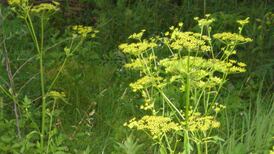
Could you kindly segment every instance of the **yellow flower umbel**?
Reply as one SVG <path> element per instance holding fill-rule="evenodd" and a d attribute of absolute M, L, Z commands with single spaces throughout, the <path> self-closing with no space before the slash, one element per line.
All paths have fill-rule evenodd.
<path fill-rule="evenodd" d="M 217 113 L 218 113 L 226 108 L 227 107 L 221 104 L 217 104 L 217 103 L 211 108 Z"/>
<path fill-rule="evenodd" d="M 66 96 L 64 92 L 52 91 L 50 91 L 48 95 L 50 97 L 56 99 L 64 99 Z"/>
<path fill-rule="evenodd" d="M 199 112 L 195 112 L 190 114 L 188 121 L 188 126 L 186 128 L 187 122 L 185 121 L 184 120 L 181 124 L 185 127 L 183 128 L 186 129 L 192 132 L 199 131 L 207 131 L 213 128 L 217 128 L 220 127 L 220 122 L 216 121 L 214 117 L 212 116 L 204 116 L 200 113 Z"/>
<path fill-rule="evenodd" d="M 15 6 L 19 6 L 22 5 L 20 6 L 27 5 L 28 4 L 28 0 L 8 0 L 8 4 L 14 7 Z"/>
<path fill-rule="evenodd" d="M 160 65 L 164 68 L 166 73 L 170 75 L 171 75 L 169 80 L 171 83 L 176 82 L 180 82 L 178 83 L 184 84 L 184 79 L 186 78 L 187 74 L 189 74 L 191 84 L 192 82 L 193 88 L 212 88 L 223 83 L 222 79 L 220 77 L 216 76 L 215 77 L 215 72 L 224 73 L 228 74 L 245 72 L 245 67 L 247 66 L 243 63 L 232 63 L 215 59 L 206 59 L 201 57 L 185 56 L 183 57 L 179 57 L 167 58 L 160 61 Z M 188 61 L 189 59 L 189 65 L 187 65 Z M 184 88 L 180 89 L 184 91 Z"/>
<path fill-rule="evenodd" d="M 18 16 L 19 17 L 25 19 L 28 15 L 30 11 L 31 7 L 29 4 L 29 0 L 9 0 L 7 1 L 10 6 L 12 11 L 16 13 Z"/>
<path fill-rule="evenodd" d="M 169 46 L 173 49 L 176 50 L 182 50 L 182 49 L 190 51 L 202 52 L 206 52 L 210 50 L 210 46 L 206 44 L 208 39 L 206 36 L 200 36 L 202 35 L 198 33 L 188 32 L 182 32 L 178 30 L 180 29 L 176 29 L 171 33 L 171 37 L 170 40 L 171 40 L 168 45 Z"/>
<path fill-rule="evenodd" d="M 141 40 L 143 35 L 145 31 L 144 29 L 142 30 L 140 30 L 142 31 L 138 33 L 134 33 L 127 38 L 131 39 L 136 40 Z"/>
<path fill-rule="evenodd" d="M 46 13 L 55 12 L 59 10 L 59 5 L 61 5 L 57 2 L 53 1 L 52 3 L 42 3 L 38 5 L 36 5 L 31 8 L 31 12 L 35 13 L 48 12 Z"/>
<path fill-rule="evenodd" d="M 18 16 L 24 19 L 25 18 L 27 18 L 27 16 L 34 15 L 40 15 L 42 12 L 44 16 L 44 13 L 49 16 L 52 13 L 54 13 L 59 10 L 59 5 L 61 5 L 57 2 L 53 1 L 50 3 L 40 3 L 42 4 L 31 6 L 33 5 L 29 3 L 29 0 L 8 0 L 8 2 L 12 8 L 13 11 L 16 12 Z"/>
<path fill-rule="evenodd" d="M 232 44 L 230 43 L 235 44 L 235 43 L 239 44 L 251 42 L 252 40 L 251 38 L 245 37 L 241 35 L 236 33 L 224 32 L 222 33 L 218 33 L 213 35 L 214 38 L 219 40 L 225 43 L 226 44 Z"/>
<path fill-rule="evenodd" d="M 99 31 L 94 29 L 94 28 L 90 26 L 76 25 L 72 27 L 72 29 L 76 34 L 81 36 L 81 37 L 85 38 L 89 36 L 92 38 L 96 37 L 96 35 Z"/>
<path fill-rule="evenodd" d="M 171 120 L 170 118 L 161 116 L 145 116 L 140 119 L 141 120 L 137 120 L 134 118 L 129 121 L 130 122 L 123 124 L 126 126 L 132 129 L 134 128 L 138 130 L 142 130 L 148 132 L 148 134 L 152 136 L 153 139 L 159 139 L 166 133 L 172 131 L 177 131 L 181 129 L 179 125 Z"/>
<path fill-rule="evenodd" d="M 207 18 L 200 19 L 199 17 L 195 17 L 194 20 L 196 20 L 198 23 L 199 27 L 202 27 L 211 25 L 215 20 L 215 19 L 210 17 L 210 14 L 206 14 L 205 17 Z"/>
<path fill-rule="evenodd" d="M 119 48 L 123 53 L 130 54 L 136 56 L 138 56 L 147 51 L 157 46 L 153 39 L 147 40 L 142 40 L 143 35 L 145 31 L 145 30 L 140 31 L 142 32 L 131 34 L 133 35 L 129 36 L 129 39 L 137 40 L 137 42 L 129 43 L 124 43 L 120 45 L 119 44 Z"/>
<path fill-rule="evenodd" d="M 149 56 L 141 59 L 142 58 L 131 59 L 131 62 L 124 65 L 125 68 L 127 68 L 135 70 L 139 70 L 143 72 L 144 72 L 146 68 L 143 66 L 150 66 L 151 63 L 157 59 L 157 57 L 152 55 Z"/>
<path fill-rule="evenodd" d="M 237 23 L 241 25 L 242 26 L 244 26 L 249 23 L 249 17 L 245 18 L 247 19 L 241 20 L 237 20 Z"/>
<path fill-rule="evenodd" d="M 154 102 L 150 99 L 145 99 L 144 102 L 144 104 L 140 106 L 140 109 L 147 110 L 152 110 L 153 111 L 154 106 Z"/>
<path fill-rule="evenodd" d="M 151 42 L 147 40 L 143 40 L 143 41 L 135 43 L 129 43 L 131 44 L 125 43 L 120 45 L 119 48 L 122 52 L 127 53 L 132 55 L 137 56 L 150 49 L 157 46 L 157 44 L 153 42 Z"/>
<path fill-rule="evenodd" d="M 144 89 L 149 87 L 154 86 L 156 87 L 158 85 L 157 83 L 163 79 L 160 77 L 155 77 L 145 76 L 141 78 L 135 82 L 130 84 L 130 86 L 134 92 Z"/>

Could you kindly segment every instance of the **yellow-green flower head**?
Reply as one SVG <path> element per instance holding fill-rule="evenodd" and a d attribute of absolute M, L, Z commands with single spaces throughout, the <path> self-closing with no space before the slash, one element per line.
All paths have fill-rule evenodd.
<path fill-rule="evenodd" d="M 171 120 L 169 117 L 159 116 L 145 116 L 138 120 L 137 120 L 134 118 L 124 125 L 131 129 L 136 128 L 134 129 L 141 130 L 142 130 L 147 132 L 151 135 L 153 139 L 159 139 L 165 133 L 172 131 L 177 131 L 181 129 L 179 125 Z"/>
<path fill-rule="evenodd" d="M 205 42 L 209 39 L 205 36 L 201 36 L 200 34 L 191 32 L 180 32 L 180 31 L 176 29 L 172 32 L 170 40 L 171 38 L 171 40 L 169 43 L 169 45 L 172 49 L 177 50 L 185 49 L 191 51 L 205 52 L 210 51 L 210 46 Z"/>
<path fill-rule="evenodd" d="M 211 108 L 217 113 L 218 113 L 227 107 L 221 104 L 216 104 Z"/>
<path fill-rule="evenodd" d="M 206 18 L 200 19 L 197 17 L 196 17 L 193 19 L 197 21 L 199 26 L 202 27 L 211 25 L 215 20 L 214 18 L 210 18 L 210 14 L 208 14 L 207 13 Z"/>
<path fill-rule="evenodd" d="M 153 100 L 149 99 L 145 99 L 144 104 L 140 106 L 140 109 L 147 110 L 152 110 L 154 108 L 154 104 Z"/>
<path fill-rule="evenodd" d="M 124 65 L 125 69 L 126 68 L 137 70 L 141 70 L 142 72 L 143 68 L 144 70 L 146 66 L 149 66 L 152 61 L 157 59 L 157 57 L 152 55 L 149 55 L 151 56 L 141 59 L 142 58 L 137 58 L 133 60 L 131 60 L 131 62 Z"/>
<path fill-rule="evenodd" d="M 157 44 L 153 42 L 150 42 L 146 40 L 143 40 L 143 41 L 135 43 L 129 43 L 131 44 L 126 43 L 119 45 L 119 48 L 122 52 L 136 56 L 137 56 L 148 50 L 157 46 Z"/>
<path fill-rule="evenodd" d="M 59 10 L 59 5 L 61 5 L 57 2 L 53 1 L 52 3 L 42 3 L 38 5 L 36 5 L 31 8 L 31 12 L 35 13 L 48 12 L 55 12 Z"/>
<path fill-rule="evenodd" d="M 161 81 L 162 80 L 164 80 L 160 77 L 145 76 L 139 79 L 135 82 L 130 84 L 130 86 L 134 92 L 140 91 L 140 90 L 151 87 L 152 86 L 157 87 L 158 84 L 157 83 Z"/>
<path fill-rule="evenodd" d="M 28 4 L 28 0 L 8 0 L 8 4 L 12 6 L 17 6 L 24 5 Z"/>
<path fill-rule="evenodd" d="M 247 19 L 241 20 L 237 20 L 237 24 L 238 23 L 242 26 L 243 26 L 249 23 L 249 17 L 245 18 Z"/>
<path fill-rule="evenodd" d="M 141 40 L 145 31 L 144 29 L 142 30 L 140 31 L 142 32 L 136 33 L 135 33 L 129 36 L 128 38 L 131 39 L 137 40 Z"/>
<path fill-rule="evenodd" d="M 90 26 L 76 25 L 72 27 L 72 30 L 82 37 L 84 38 L 90 36 L 93 38 L 97 36 L 96 35 L 99 31 L 94 29 L 94 28 Z"/>
<path fill-rule="evenodd" d="M 247 71 L 245 69 L 246 65 L 243 63 L 237 63 L 236 61 L 228 62 L 216 59 L 205 59 L 201 57 L 191 57 L 193 56 L 188 57 L 186 56 L 179 58 L 175 56 L 175 57 L 171 58 L 167 58 L 160 61 L 160 65 L 164 67 L 166 74 L 171 75 L 170 80 L 169 78 L 170 83 L 175 82 L 182 84 L 187 75 L 188 74 L 190 75 L 190 79 L 193 86 L 191 87 L 196 88 L 212 88 L 217 86 L 226 81 L 224 81 L 220 78 L 218 76 L 214 76 L 215 72 L 231 74 L 234 73 L 239 73 Z M 184 85 L 183 84 L 181 89 L 183 92 L 184 90 Z M 189 59 L 189 68 L 187 67 L 188 61 Z"/>
<path fill-rule="evenodd" d="M 252 40 L 251 38 L 245 37 L 241 35 L 236 33 L 224 32 L 222 33 L 218 33 L 213 35 L 213 37 L 227 44 L 232 43 L 244 43 L 251 42 Z"/>
<path fill-rule="evenodd" d="M 192 132 L 198 131 L 202 131 L 204 132 L 209 130 L 213 128 L 219 128 L 220 126 L 220 122 L 216 121 L 213 116 L 202 116 L 201 113 L 197 112 L 192 112 L 188 119 L 188 122 L 184 121 L 181 123 L 183 126 L 183 128 L 188 130 Z"/>
<path fill-rule="evenodd" d="M 178 25 L 179 27 L 183 27 L 183 22 L 179 22 Z"/>
<path fill-rule="evenodd" d="M 185 56 L 180 58 L 176 57 L 172 58 L 167 58 L 160 61 L 160 65 L 164 66 L 165 67 L 165 71 L 172 74 L 178 74 L 176 75 L 184 74 L 188 73 L 188 71 L 187 64 L 189 59 L 189 73 L 192 73 L 198 75 L 202 76 L 206 76 L 209 74 L 205 73 L 210 71 L 208 70 L 211 70 L 221 72 L 227 72 L 228 68 L 231 67 L 231 64 L 217 59 L 205 59 L 201 57 L 195 57 L 191 56 L 189 57 Z M 203 70 L 206 72 L 201 72 L 201 70 Z"/>
<path fill-rule="evenodd" d="M 66 96 L 64 92 L 52 91 L 50 91 L 48 95 L 53 98 L 56 99 L 64 99 Z"/>
<path fill-rule="evenodd" d="M 222 79 L 218 77 L 212 76 L 208 77 L 203 78 L 205 79 L 198 80 L 194 80 L 193 83 L 193 87 L 204 89 L 207 88 L 209 89 L 217 86 L 222 84 L 225 81 L 222 81 Z"/>

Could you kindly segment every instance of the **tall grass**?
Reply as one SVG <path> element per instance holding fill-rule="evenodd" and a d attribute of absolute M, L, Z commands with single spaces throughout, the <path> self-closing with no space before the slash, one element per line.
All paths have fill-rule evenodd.
<path fill-rule="evenodd" d="M 263 87 L 261 86 L 257 93 L 256 99 L 249 100 L 248 108 L 239 112 L 231 111 L 227 111 L 227 112 L 223 120 L 226 124 L 225 137 L 225 141 L 221 146 L 220 144 L 220 149 L 217 153 L 223 154 L 257 153 L 268 154 L 273 142 L 272 138 L 274 133 L 274 122 L 273 124 L 274 116 L 274 97 L 273 93 L 263 94 L 261 90 Z"/>

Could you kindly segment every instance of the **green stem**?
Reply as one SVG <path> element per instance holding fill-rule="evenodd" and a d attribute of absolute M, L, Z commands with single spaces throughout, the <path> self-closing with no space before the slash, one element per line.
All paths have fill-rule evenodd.
<path fill-rule="evenodd" d="M 201 144 L 199 143 L 197 143 L 197 154 L 202 154 L 201 151 Z"/>
<path fill-rule="evenodd" d="M 37 51 L 40 55 L 40 49 L 38 41 L 34 28 L 32 20 L 29 14 L 27 14 L 27 18 L 25 20 L 26 24 L 27 24 L 33 40 Z"/>
<path fill-rule="evenodd" d="M 170 152 L 170 154 L 173 154 L 174 153 L 172 149 L 168 139 L 166 133 L 164 133 L 164 136 L 167 143 L 168 148 Z"/>
<path fill-rule="evenodd" d="M 68 55 L 66 55 L 66 57 L 61 66 L 59 70 L 58 71 L 58 72 L 51 83 L 47 91 L 47 93 L 50 92 L 50 91 L 53 87 L 55 83 L 56 83 L 58 79 L 61 74 L 62 70 L 63 71 L 68 59 Z M 72 48 L 71 55 L 72 54 L 78 49 L 83 42 L 85 40 L 81 39 L 79 43 L 78 43 L 74 49 L 72 49 L 73 40 L 74 41 L 73 39 L 70 46 L 70 50 L 71 50 Z"/>
<path fill-rule="evenodd" d="M 169 105 L 177 112 L 182 119 L 185 119 L 181 113 L 178 109 L 170 100 L 164 93 L 165 92 L 160 91 L 160 93 L 164 98 Z"/>
<path fill-rule="evenodd" d="M 50 144 L 50 142 L 52 135 L 51 131 L 52 127 L 53 120 L 53 116 L 55 109 L 57 100 L 55 99 L 54 98 L 53 107 L 53 108 L 50 115 L 49 131 L 49 133 L 47 143 L 47 152 L 45 153 L 48 153 Z"/>
<path fill-rule="evenodd" d="M 3 87 L 1 86 L 3 85 L 0 85 L 0 89 L 2 92 L 3 93 L 10 98 L 13 99 L 13 96 Z"/>
<path fill-rule="evenodd" d="M 225 73 L 222 78 L 222 82 L 223 81 L 219 86 L 216 92 L 216 93 L 213 98 L 212 102 L 210 103 L 209 108 L 211 108 L 215 103 L 219 95 L 219 93 L 223 86 L 225 82 L 225 78 L 226 79 L 228 74 L 226 73 Z"/>
<path fill-rule="evenodd" d="M 184 146 L 186 153 L 186 154 L 190 154 L 189 143 L 188 126 L 189 115 L 190 99 L 190 51 L 188 51 L 187 68 L 187 72 L 186 85 L 185 89 L 186 93 L 185 100 L 185 109 L 186 125 L 186 130 L 184 132 Z"/>
<path fill-rule="evenodd" d="M 42 100 L 42 117 L 41 132 L 41 136 L 40 140 L 41 148 L 43 151 L 44 145 L 45 128 L 46 118 L 46 102 L 45 89 L 44 74 L 43 57 L 43 47 L 44 31 L 44 15 L 42 15 L 41 20 L 41 38 L 40 55 L 39 59 L 40 67 L 40 82 L 41 86 Z"/>
<path fill-rule="evenodd" d="M 206 0 L 204 0 L 204 15 L 206 15 Z"/>
<path fill-rule="evenodd" d="M 206 141 L 205 144 L 205 154 L 208 154 L 208 145 Z"/>
<path fill-rule="evenodd" d="M 59 70 L 58 71 L 58 72 L 51 84 L 48 89 L 48 92 L 51 90 L 56 82 L 60 75 L 63 70 L 68 58 L 66 57 Z"/>
<path fill-rule="evenodd" d="M 41 126 L 40 143 L 41 149 L 45 148 L 44 147 L 45 122 L 46 110 L 46 101 L 45 94 L 44 79 L 44 75 L 43 58 L 43 51 L 42 53 L 43 47 L 44 28 L 43 15 L 41 18 L 41 47 L 39 47 L 39 45 L 36 33 L 35 32 L 32 20 L 29 14 L 27 14 L 25 21 L 31 34 L 34 44 L 39 55 L 39 59 L 40 75 L 41 92 L 42 102 L 42 122 Z"/>

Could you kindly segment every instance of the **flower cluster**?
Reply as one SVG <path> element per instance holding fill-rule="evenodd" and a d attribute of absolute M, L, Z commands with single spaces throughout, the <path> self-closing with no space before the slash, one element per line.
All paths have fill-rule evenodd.
<path fill-rule="evenodd" d="M 87 36 L 91 36 L 92 38 L 96 37 L 96 35 L 99 31 L 94 29 L 94 28 L 90 26 L 76 25 L 72 27 L 72 30 L 77 34 L 84 38 L 89 37 Z"/>
<path fill-rule="evenodd" d="M 244 43 L 251 42 L 252 40 L 251 38 L 245 37 L 241 35 L 236 33 L 224 32 L 222 33 L 218 33 L 213 35 L 213 37 L 227 44 L 234 43 Z"/>
<path fill-rule="evenodd" d="M 199 26 L 202 27 L 211 25 L 215 20 L 214 18 L 210 18 L 210 14 L 206 14 L 206 16 L 205 14 L 206 18 L 201 19 L 198 17 L 196 17 L 193 19 L 197 21 Z"/>
<path fill-rule="evenodd" d="M 28 5 L 26 4 L 28 4 L 28 0 L 8 0 L 8 4 L 12 6 Z"/>
<path fill-rule="evenodd" d="M 185 56 L 180 58 L 176 56 L 172 58 L 167 58 L 160 61 L 160 65 L 164 67 L 166 73 L 170 74 L 171 76 L 169 81 L 171 82 L 180 81 L 184 81 L 187 75 L 190 75 L 190 79 L 192 84 L 193 84 L 193 87 L 204 88 L 211 88 L 222 83 L 223 82 L 219 77 L 215 76 L 214 75 L 215 72 L 228 73 L 226 74 L 246 72 L 245 71 L 246 64 L 245 66 L 245 64 L 240 62 L 240 63 L 235 62 L 235 63 L 228 62 L 216 59 L 206 59 L 201 57 Z M 189 60 L 189 65 L 187 65 L 187 64 Z"/>
<path fill-rule="evenodd" d="M 154 102 L 150 99 L 145 99 L 144 102 L 144 104 L 140 106 L 140 109 L 147 110 L 153 110 L 154 106 Z"/>
<path fill-rule="evenodd" d="M 222 110 L 226 108 L 227 107 L 221 104 L 217 104 L 217 103 L 211 108 L 217 113 L 218 113 Z"/>
<path fill-rule="evenodd" d="M 141 40 L 145 31 L 144 29 L 142 30 L 140 30 L 142 31 L 138 33 L 134 33 L 127 38 L 131 39 L 136 40 Z"/>
<path fill-rule="evenodd" d="M 131 34 L 133 35 L 129 36 L 129 39 L 137 40 L 137 42 L 129 43 L 124 43 L 120 45 L 119 44 L 119 48 L 123 53 L 130 54 L 136 56 L 138 56 L 150 49 L 151 49 L 157 46 L 156 42 L 155 44 L 155 39 L 145 40 L 147 39 L 142 39 L 143 35 L 145 31 L 145 30 L 140 31 L 142 32 Z"/>
<path fill-rule="evenodd" d="M 160 77 L 146 76 L 145 76 L 139 79 L 135 82 L 130 84 L 130 86 L 134 92 L 142 90 L 149 87 L 153 86 L 155 87 L 159 85 L 157 83 L 161 81 L 162 80 L 164 80 Z"/>
<path fill-rule="evenodd" d="M 29 0 L 8 0 L 9 5 L 11 6 L 13 11 L 15 11 L 18 15 L 18 16 L 22 18 L 26 18 L 30 13 L 34 13 L 31 15 L 39 15 L 39 13 L 53 13 L 59 10 L 59 7 L 60 3 L 55 1 L 53 1 L 50 3 L 40 3 L 42 4 L 32 6 L 29 2 Z"/>
<path fill-rule="evenodd" d="M 249 17 L 245 18 L 247 19 L 241 20 L 237 20 L 237 23 L 241 25 L 242 26 L 243 26 L 249 23 Z"/>
<path fill-rule="evenodd" d="M 207 36 L 202 36 L 202 35 L 198 33 L 188 32 L 182 32 L 177 28 L 176 28 L 171 32 L 170 36 L 169 40 L 170 40 L 167 45 L 171 47 L 172 49 L 176 50 L 180 50 L 184 49 L 189 51 L 204 52 L 210 51 L 210 46 L 206 44 L 209 39 Z"/>
<path fill-rule="evenodd" d="M 52 91 L 51 90 L 48 94 L 49 97 L 56 99 L 64 99 L 66 96 L 64 92 Z"/>
<path fill-rule="evenodd" d="M 126 126 L 130 128 L 131 129 L 136 128 L 137 130 L 141 130 L 146 131 L 151 135 L 153 139 L 159 139 L 164 134 L 171 131 L 177 131 L 181 129 L 181 128 L 178 123 L 172 122 L 172 120 L 170 118 L 162 116 L 145 116 L 140 119 L 141 120 L 136 120 L 136 118 L 131 119 L 129 122 L 124 124 L 124 126 Z"/>
<path fill-rule="evenodd" d="M 55 12 L 59 10 L 59 5 L 61 5 L 57 2 L 53 1 L 52 3 L 42 3 L 38 5 L 34 6 L 31 8 L 31 12 L 35 13 L 48 12 Z"/>
<path fill-rule="evenodd" d="M 131 44 L 125 43 L 120 45 L 119 48 L 122 52 L 136 56 L 137 56 L 148 50 L 157 46 L 157 44 L 153 42 L 146 40 L 141 41 L 136 43 L 129 43 Z"/>
<path fill-rule="evenodd" d="M 148 66 L 154 61 L 158 58 L 157 57 L 153 55 L 149 55 L 148 57 L 144 58 L 140 59 L 142 58 L 131 59 L 131 62 L 124 65 L 125 68 L 130 68 L 130 69 L 143 71 L 144 67 L 144 66 Z"/>
<path fill-rule="evenodd" d="M 200 113 L 198 112 L 195 112 L 191 113 L 188 119 L 188 121 L 184 121 L 181 123 L 184 127 L 184 129 L 186 129 L 192 132 L 199 131 L 207 131 L 213 128 L 217 128 L 220 127 L 220 122 L 216 121 L 214 117 L 212 116 L 204 116 Z"/>

